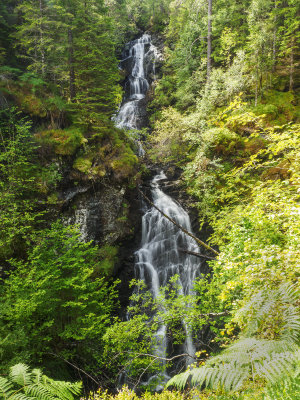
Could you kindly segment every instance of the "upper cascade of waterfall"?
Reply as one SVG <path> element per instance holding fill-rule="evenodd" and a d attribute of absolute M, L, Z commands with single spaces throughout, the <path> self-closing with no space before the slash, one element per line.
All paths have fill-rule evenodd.
<path fill-rule="evenodd" d="M 131 130 L 138 130 L 147 125 L 146 110 L 146 103 L 145 99 L 150 87 L 150 81 L 155 79 L 155 61 L 158 56 L 158 50 L 151 42 L 151 36 L 148 34 L 143 34 L 141 37 L 126 44 L 122 56 L 123 58 L 120 62 L 120 69 L 122 69 L 126 72 L 127 76 L 125 80 L 124 87 L 125 91 L 122 103 L 118 112 L 114 119 L 115 121 L 116 127 Z"/>

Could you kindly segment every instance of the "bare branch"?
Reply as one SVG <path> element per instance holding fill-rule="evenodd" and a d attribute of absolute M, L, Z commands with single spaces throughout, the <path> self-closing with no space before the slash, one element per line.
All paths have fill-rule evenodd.
<path fill-rule="evenodd" d="M 61 356 L 54 353 L 47 353 L 59 358 L 74 368 L 79 372 L 81 372 L 85 375 L 100 387 L 101 385 L 101 383 L 96 380 L 89 374 L 85 371 L 69 361 L 65 359 Z"/>

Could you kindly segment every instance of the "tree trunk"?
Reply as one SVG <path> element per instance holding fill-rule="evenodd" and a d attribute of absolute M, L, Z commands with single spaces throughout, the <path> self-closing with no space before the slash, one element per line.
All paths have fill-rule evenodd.
<path fill-rule="evenodd" d="M 74 63 L 74 55 L 73 40 L 73 36 L 71 28 L 68 28 L 68 34 L 69 54 L 69 83 L 70 99 L 73 103 L 76 96 L 75 76 Z"/>
<path fill-rule="evenodd" d="M 290 59 L 290 63 L 289 86 L 289 91 L 291 91 L 293 90 L 294 82 L 294 37 L 292 40 L 291 46 Z"/>
<path fill-rule="evenodd" d="M 277 18 L 276 12 L 277 6 L 277 0 L 274 0 L 274 6 L 275 12 L 274 21 L 274 25 L 273 42 L 273 57 L 272 68 L 272 72 L 275 72 L 276 59 L 277 55 L 276 43 L 277 41 L 277 30 L 276 26 Z"/>
<path fill-rule="evenodd" d="M 208 0 L 208 24 L 207 43 L 207 81 L 209 81 L 211 73 L 212 64 L 211 62 L 212 42 L 212 0 Z"/>
<path fill-rule="evenodd" d="M 39 0 L 40 14 L 40 44 L 41 62 L 41 68 L 42 76 L 44 76 L 45 72 L 45 56 L 44 47 L 43 26 L 43 21 L 42 23 L 43 17 L 43 7 L 42 0 Z"/>
<path fill-rule="evenodd" d="M 180 252 L 191 255 L 201 258 L 204 258 L 209 260 L 213 260 L 215 259 L 214 257 L 210 257 L 206 255 L 205 255 L 195 252 L 185 249 L 179 249 Z"/>
<path fill-rule="evenodd" d="M 259 78 L 258 63 L 258 59 L 257 61 L 255 77 L 255 107 L 257 106 L 258 100 L 259 84 Z"/>

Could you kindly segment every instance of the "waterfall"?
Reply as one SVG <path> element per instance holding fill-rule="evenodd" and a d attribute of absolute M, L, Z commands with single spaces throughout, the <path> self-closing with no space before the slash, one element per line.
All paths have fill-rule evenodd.
<path fill-rule="evenodd" d="M 193 295 L 193 282 L 200 274 L 201 261 L 196 257 L 181 251 L 184 250 L 199 253 L 199 248 L 193 239 L 185 234 L 177 227 L 168 220 L 154 207 L 146 208 L 142 221 L 142 229 L 141 248 L 136 252 L 135 273 L 136 279 L 144 281 L 148 291 L 150 291 L 154 299 L 158 299 L 162 287 L 166 286 L 171 278 L 178 275 L 177 287 L 178 295 Z M 127 72 L 128 76 L 125 86 L 125 93 L 123 101 L 118 113 L 115 118 L 116 127 L 131 130 L 139 130 L 143 125 L 140 117 L 146 113 L 145 98 L 149 89 L 148 75 L 145 71 L 145 58 L 151 51 L 152 55 L 150 69 L 155 78 L 155 60 L 157 56 L 157 49 L 152 45 L 150 36 L 145 33 L 142 37 L 127 44 L 123 53 L 124 57 L 119 66 Z M 175 201 L 161 190 L 160 183 L 167 178 L 162 170 L 151 180 L 151 193 L 154 205 L 178 223 L 182 227 L 191 232 L 191 224 L 187 212 Z M 161 361 L 162 366 L 165 367 L 166 363 L 168 344 L 167 332 L 169 327 L 162 319 L 153 338 L 153 346 L 152 351 Z M 183 351 L 193 357 L 195 352 L 191 328 L 183 318 L 182 323 L 185 333 L 185 342 L 183 346 Z M 156 390 L 162 389 L 162 385 L 170 378 L 163 367 L 164 372 L 151 376 L 145 384 L 153 382 L 156 386 Z M 139 155 L 144 155 L 143 146 L 139 143 Z M 191 362 L 192 358 L 186 357 L 186 365 Z M 147 73 L 149 70 L 149 65 L 147 65 Z M 149 317 L 155 318 L 155 314 Z"/>
<path fill-rule="evenodd" d="M 136 261 L 135 270 L 137 279 L 144 280 L 154 299 L 158 297 L 160 293 L 160 288 L 166 286 L 173 276 L 178 275 L 177 288 L 179 295 L 193 295 L 193 282 L 200 274 L 200 263 L 198 258 L 192 255 L 189 255 L 181 251 L 182 249 L 199 253 L 200 251 L 198 246 L 192 238 L 188 236 L 162 215 L 155 207 L 151 207 L 145 213 L 142 219 L 142 234 L 141 247 L 136 253 Z M 151 193 L 154 205 L 174 220 L 185 229 L 191 232 L 191 226 L 190 219 L 186 211 L 176 202 L 162 191 L 160 187 L 160 182 L 166 179 L 166 175 L 162 172 L 153 178 L 151 185 Z M 168 345 L 167 332 L 167 325 L 162 321 L 155 335 L 153 353 L 162 359 L 167 358 L 167 349 Z M 182 322 L 186 335 L 183 351 L 193 357 L 195 353 L 195 347 L 193 342 L 192 333 L 190 328 L 183 318 Z M 159 377 L 162 381 L 166 381 L 169 377 L 166 373 Z M 192 358 L 187 357 L 186 362 L 187 366 L 191 362 Z"/>
<path fill-rule="evenodd" d="M 123 102 L 115 119 L 116 127 L 131 130 L 135 130 L 140 129 L 143 125 L 142 117 L 145 115 L 145 110 L 146 106 L 144 100 L 149 89 L 149 83 L 145 76 L 145 62 L 146 50 L 150 51 L 153 51 L 153 45 L 150 50 L 151 43 L 151 39 L 150 35 L 145 34 L 140 38 L 129 43 L 125 49 L 123 59 L 120 63 L 120 67 L 129 65 L 130 73 L 127 81 L 125 85 L 125 95 L 123 99 Z"/>

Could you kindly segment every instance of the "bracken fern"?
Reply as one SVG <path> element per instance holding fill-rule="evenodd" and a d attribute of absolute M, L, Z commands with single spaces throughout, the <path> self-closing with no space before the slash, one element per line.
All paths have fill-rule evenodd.
<path fill-rule="evenodd" d="M 204 366 L 190 370 L 175 376 L 168 382 L 167 386 L 174 385 L 182 389 L 189 382 L 193 385 L 203 386 L 215 389 L 222 387 L 224 390 L 238 391 L 250 377 L 254 382 L 256 378 L 264 379 L 269 385 L 269 391 L 285 377 L 285 381 L 296 374 L 298 361 L 300 357 L 298 342 L 300 327 L 300 319 L 298 310 L 299 290 L 293 285 L 284 284 L 277 289 L 265 293 L 259 292 L 243 309 L 240 315 L 251 315 L 251 321 L 244 325 L 244 335 L 220 354 L 208 360 Z M 279 308 L 282 313 L 280 317 L 281 325 L 275 339 L 272 340 L 261 338 L 262 330 L 270 312 Z M 295 389 L 299 384 L 299 372 L 297 377 L 289 381 L 289 385 Z M 268 399 L 277 397 L 265 397 Z"/>
<path fill-rule="evenodd" d="M 0 399 L 9 400 L 74 400 L 74 398 L 79 397 L 81 390 L 81 383 L 71 383 L 63 381 L 56 381 L 51 379 L 42 373 L 38 368 L 31 371 L 27 365 L 20 363 L 10 368 L 10 372 L 8 378 L 0 377 Z"/>

